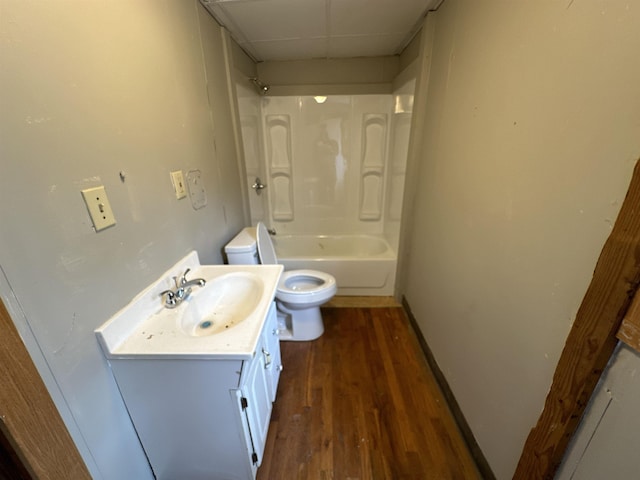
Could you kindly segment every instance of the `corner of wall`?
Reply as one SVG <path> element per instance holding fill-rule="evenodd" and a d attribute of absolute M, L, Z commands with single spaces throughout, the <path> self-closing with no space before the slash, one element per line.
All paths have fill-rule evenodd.
<path fill-rule="evenodd" d="M 495 480 L 495 476 L 474 435 L 456 399 L 454 394 L 431 349 L 421 329 L 418 321 L 414 316 L 406 296 L 402 296 L 401 301 L 410 323 L 417 337 L 428 364 L 439 386 L 472 456 L 483 479 L 488 480 Z"/>
<path fill-rule="evenodd" d="M 402 213 L 402 219 L 399 237 L 400 241 L 398 249 L 398 271 L 396 285 L 396 297 L 404 295 L 406 287 L 408 258 L 411 252 L 411 239 L 413 232 L 413 223 L 414 207 L 413 202 L 416 196 L 420 171 L 420 162 L 422 153 L 424 128 L 426 121 L 427 111 L 426 107 L 429 85 L 432 52 L 435 29 L 435 17 L 434 13 L 429 13 L 425 19 L 419 38 L 419 54 L 414 63 L 416 71 L 416 82 L 411 130 L 408 149 Z"/>
<path fill-rule="evenodd" d="M 258 75 L 256 63 L 239 45 L 230 35 L 229 40 L 233 67 L 240 72 L 250 78 Z"/>

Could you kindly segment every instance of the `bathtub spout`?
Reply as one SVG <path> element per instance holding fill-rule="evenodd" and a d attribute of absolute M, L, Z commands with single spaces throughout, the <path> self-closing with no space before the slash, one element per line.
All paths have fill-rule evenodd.
<path fill-rule="evenodd" d="M 268 232 L 271 236 L 275 236 L 277 233 L 275 228 L 272 228 L 267 230 Z"/>

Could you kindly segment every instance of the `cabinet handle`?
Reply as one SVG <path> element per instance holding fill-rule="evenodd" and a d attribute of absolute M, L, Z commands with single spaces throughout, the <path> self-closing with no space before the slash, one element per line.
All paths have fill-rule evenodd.
<path fill-rule="evenodd" d="M 283 365 L 279 365 L 277 368 L 279 372 L 280 370 L 280 373 L 283 369 Z"/>
<path fill-rule="evenodd" d="M 265 368 L 269 367 L 271 364 L 271 356 L 269 352 L 264 349 L 262 349 L 265 359 Z"/>

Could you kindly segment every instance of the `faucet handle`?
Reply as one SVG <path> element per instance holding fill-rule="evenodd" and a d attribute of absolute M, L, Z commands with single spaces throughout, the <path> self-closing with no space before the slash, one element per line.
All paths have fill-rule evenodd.
<path fill-rule="evenodd" d="M 176 294 L 171 290 L 165 290 L 160 293 L 160 297 L 162 297 L 166 295 L 165 304 L 167 306 L 176 306 L 178 299 L 176 298 Z"/>
<path fill-rule="evenodd" d="M 187 277 L 186 279 L 187 274 L 192 270 L 189 268 L 188 267 L 182 275 L 180 281 L 180 285 L 185 285 L 187 282 Z M 177 284 L 176 286 L 178 286 Z"/>

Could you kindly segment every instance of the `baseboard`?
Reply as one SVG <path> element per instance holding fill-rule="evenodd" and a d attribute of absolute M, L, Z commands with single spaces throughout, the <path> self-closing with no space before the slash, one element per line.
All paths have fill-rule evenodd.
<path fill-rule="evenodd" d="M 462 412 L 457 401 L 428 344 L 421 331 L 417 322 L 405 297 L 403 295 L 402 303 L 413 329 L 415 332 L 427 361 L 443 394 L 467 446 L 483 479 L 488 480 L 495 480 L 495 476 L 491 468 L 477 442 Z"/>

